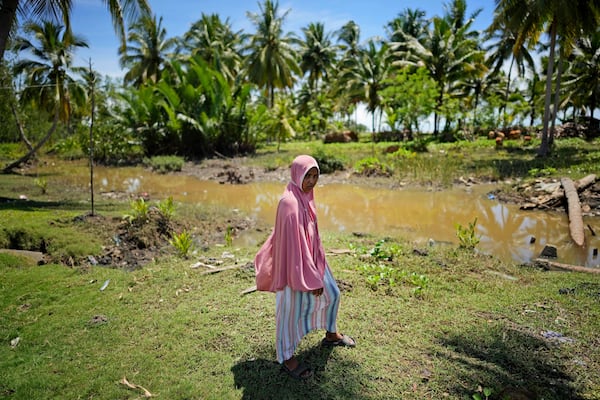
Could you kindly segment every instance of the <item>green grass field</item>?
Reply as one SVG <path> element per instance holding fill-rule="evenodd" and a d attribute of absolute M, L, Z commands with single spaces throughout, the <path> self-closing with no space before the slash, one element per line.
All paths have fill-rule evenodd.
<path fill-rule="evenodd" d="M 98 266 L 36 265 L 29 259 L 0 252 L 0 399 L 138 399 L 152 396 L 161 399 L 410 399 L 498 399 L 600 399 L 600 274 L 554 272 L 503 262 L 468 249 L 451 246 L 418 247 L 405 239 L 321 232 L 329 262 L 343 294 L 338 321 L 339 330 L 356 338 L 357 348 L 320 348 L 323 332 L 313 332 L 302 341 L 297 356 L 315 369 L 315 376 L 302 383 L 281 372 L 275 360 L 274 294 L 258 292 L 241 293 L 255 284 L 251 262 L 258 247 L 206 246 L 184 259 L 168 253 L 133 271 Z M 0 206 L 0 241 L 23 227 L 22 240 L 44 239 L 52 250 L 73 257 L 95 251 L 102 245 L 100 232 L 87 225 L 67 223 L 88 210 L 84 203 L 57 199 L 42 201 L 36 198 L 26 206 L 4 202 Z M 419 172 L 416 181 L 427 182 L 471 170 L 474 175 L 494 174 L 525 178 L 532 167 L 577 178 L 597 167 L 597 152 L 591 144 L 577 142 L 562 149 L 580 148 L 570 168 L 558 156 L 544 162 L 515 149 L 515 158 L 494 149 L 475 150 L 456 144 L 417 157 L 440 155 L 457 168 L 442 172 L 432 160 L 430 169 Z M 37 193 L 22 176 L 0 174 L 0 197 Z M 278 155 L 266 150 L 250 161 L 260 165 L 285 164 L 290 156 L 307 149 L 295 143 Z M 98 203 L 99 212 L 112 216 L 125 215 L 130 203 Z M 338 155 L 349 166 L 368 155 L 372 144 L 361 144 L 364 148 Z M 200 261 L 233 268 L 207 275 L 205 267 L 192 267 Z M 215 210 L 205 218 L 224 219 L 226 214 Z M 188 220 L 193 213 L 178 210 Z M 464 163 L 455 161 L 463 153 Z"/>

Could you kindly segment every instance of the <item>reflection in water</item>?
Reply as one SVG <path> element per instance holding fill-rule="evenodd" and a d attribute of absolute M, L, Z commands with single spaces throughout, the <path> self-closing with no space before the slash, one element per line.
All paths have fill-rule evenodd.
<path fill-rule="evenodd" d="M 586 232 L 587 247 L 577 248 L 570 239 L 566 213 L 559 213 L 519 210 L 516 206 L 503 204 L 485 195 L 494 187 L 484 186 L 471 189 L 462 188 L 440 191 L 431 191 L 408 189 L 379 189 L 343 184 L 329 184 L 315 189 L 321 231 L 360 232 L 378 235 L 401 236 L 421 245 L 429 240 L 457 243 L 456 224 L 466 226 L 477 218 L 476 230 L 481 239 L 478 249 L 484 253 L 493 254 L 501 259 L 527 262 L 537 257 L 547 243 L 558 247 L 559 262 L 590 266 L 600 266 L 600 260 L 592 253 L 600 244 L 594 236 Z M 189 176 L 155 174 L 139 168 L 125 168 L 111 169 L 98 166 L 94 169 L 99 192 L 115 191 L 129 193 L 147 192 L 151 199 L 159 200 L 171 196 L 177 201 L 195 203 L 216 204 L 238 209 L 270 224 L 274 222 L 276 205 L 286 183 L 255 183 L 244 185 L 223 185 L 213 181 L 205 181 Z M 88 187 L 87 168 L 81 167 L 53 175 L 56 184 L 64 182 Z M 249 234 L 237 240 L 246 244 L 252 244 L 265 239 L 263 232 L 258 238 Z M 595 231 L 600 231 L 598 219 L 588 218 L 583 222 Z"/>

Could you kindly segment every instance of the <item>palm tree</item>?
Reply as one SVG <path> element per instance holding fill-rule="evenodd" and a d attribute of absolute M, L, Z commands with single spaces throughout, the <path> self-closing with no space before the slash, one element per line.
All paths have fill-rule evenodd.
<path fill-rule="evenodd" d="M 515 44 L 518 48 L 527 42 L 536 43 L 543 32 L 548 32 L 550 39 L 550 50 L 547 73 L 542 137 L 542 141 L 538 152 L 539 156 L 546 156 L 549 152 L 552 139 L 548 132 L 548 127 L 551 116 L 556 114 L 551 111 L 550 106 L 552 94 L 552 84 L 557 38 L 560 41 L 563 55 L 567 55 L 566 51 L 581 34 L 595 30 L 600 19 L 600 8 L 596 1 L 582 0 L 575 0 L 568 2 L 561 0 L 496 0 L 496 7 L 495 16 L 491 29 L 503 25 L 518 33 Z M 555 92 L 559 94 L 559 86 Z"/>
<path fill-rule="evenodd" d="M 123 51 L 120 51 L 121 56 L 120 60 L 121 66 L 129 69 L 124 78 L 125 83 L 132 83 L 137 87 L 148 81 L 156 83 L 165 65 L 167 58 L 167 52 L 175 47 L 177 42 L 175 38 L 166 38 L 166 30 L 162 25 L 162 17 L 157 21 L 156 16 L 143 15 L 139 20 L 132 25 L 129 31 L 128 40 L 129 43 Z"/>
<path fill-rule="evenodd" d="M 241 48 L 247 36 L 241 31 L 233 32 L 229 18 L 222 22 L 218 14 L 214 14 L 210 15 L 202 14 L 201 19 L 192 24 L 190 28 L 184 35 L 180 47 L 185 50 L 193 57 L 199 55 L 207 62 L 222 73 L 230 83 L 233 83 L 239 73 L 242 63 Z"/>
<path fill-rule="evenodd" d="M 292 46 L 293 41 L 290 34 L 284 35 L 282 27 L 287 12 L 280 16 L 278 12 L 278 3 L 270 0 L 265 0 L 264 4 L 259 5 L 261 13 L 248 13 L 248 17 L 255 24 L 256 32 L 251 38 L 247 49 L 249 53 L 245 61 L 248 80 L 266 91 L 267 102 L 270 108 L 274 105 L 276 88 L 285 89 L 294 86 L 294 73 L 300 76 L 301 72 L 297 62 L 296 53 Z"/>
<path fill-rule="evenodd" d="M 73 3 L 72 0 L 2 0 L 0 3 L 0 60 L 4 59 L 4 54 L 10 34 L 16 30 L 17 18 L 18 13 L 25 20 L 30 19 L 49 18 L 53 18 L 63 23 L 67 32 L 70 32 L 70 16 Z M 140 15 L 150 13 L 150 8 L 147 0 L 101 0 L 107 7 L 111 15 L 114 27 L 121 41 L 121 47 L 124 48 L 126 36 L 125 31 L 125 21 L 135 20 Z"/>
<path fill-rule="evenodd" d="M 300 43 L 300 55 L 301 59 L 300 63 L 300 67 L 303 73 L 308 73 L 308 83 L 313 92 L 317 90 L 320 79 L 327 80 L 330 72 L 335 62 L 336 50 L 331 40 L 331 34 L 325 32 L 324 24 L 320 23 L 310 23 L 308 26 L 302 29 L 305 37 L 304 41 Z"/>
<path fill-rule="evenodd" d="M 491 51 L 487 63 L 489 66 L 493 67 L 493 73 L 496 74 L 500 71 L 506 60 L 510 58 L 510 64 L 508 70 L 507 80 L 504 98 L 504 104 L 503 108 L 506 109 L 508 101 L 511 80 L 511 76 L 514 66 L 516 66 L 518 76 L 523 77 L 526 72 L 525 66 L 527 65 L 532 72 L 535 68 L 535 63 L 531 54 L 526 46 L 523 45 L 516 47 L 517 33 L 510 29 L 510 27 L 503 26 L 497 27 L 491 34 L 489 38 L 491 40 L 495 39 L 496 41 L 487 47 L 485 51 Z M 506 127 L 506 119 L 504 119 L 504 124 Z"/>
<path fill-rule="evenodd" d="M 387 24 L 388 36 L 390 42 L 402 42 L 407 37 L 421 38 L 426 34 L 428 22 L 425 18 L 425 11 L 418 9 L 413 9 L 407 8 L 394 19 Z"/>
<path fill-rule="evenodd" d="M 577 40 L 576 44 L 573 51 L 574 60 L 573 61 L 572 70 L 569 75 L 570 79 L 565 82 L 565 86 L 572 88 L 571 92 L 576 93 L 585 103 L 590 112 L 590 121 L 594 120 L 594 111 L 600 103 L 600 31 L 597 31 L 591 35 Z"/>
<path fill-rule="evenodd" d="M 374 40 L 370 39 L 367 44 L 367 48 L 359 53 L 355 63 L 351 68 L 344 68 L 340 73 L 339 81 L 343 85 L 342 90 L 345 90 L 351 98 L 354 98 L 366 103 L 366 107 L 372 116 L 372 133 L 376 131 L 375 123 L 377 111 L 381 111 L 382 104 L 381 99 L 381 91 L 386 87 L 384 83 L 391 74 L 392 68 L 389 47 L 384 42 L 378 47 Z"/>
<path fill-rule="evenodd" d="M 25 24 L 24 33 L 34 36 L 35 43 L 24 37 L 16 37 L 14 44 L 14 49 L 20 52 L 29 51 L 36 59 L 24 59 L 17 61 L 14 67 L 15 74 L 25 73 L 27 86 L 21 99 L 33 101 L 50 112 L 56 108 L 59 110 L 59 119 L 67 124 L 70 119 L 72 110 L 71 95 L 78 87 L 75 80 L 68 74 L 72 67 L 72 57 L 76 47 L 88 47 L 87 42 L 83 39 L 65 30 L 65 28 L 50 21 L 46 21 L 42 24 L 32 23 Z"/>
<path fill-rule="evenodd" d="M 460 82 L 479 72 L 483 67 L 481 61 L 482 52 L 478 46 L 478 42 L 475 34 L 469 30 L 474 19 L 469 20 L 465 23 L 458 23 L 446 17 L 433 17 L 432 25 L 423 38 L 407 37 L 402 45 L 395 44 L 395 59 L 394 64 L 398 66 L 425 66 L 429 72 L 430 76 L 436 81 L 440 90 L 436 110 L 434 114 L 434 134 L 437 135 L 439 131 L 440 111 L 446 95 L 452 92 Z M 401 51 L 404 47 L 407 51 Z"/>
<path fill-rule="evenodd" d="M 60 119 L 69 126 L 72 110 L 71 96 L 73 94 L 80 98 L 84 96 L 85 90 L 68 74 L 71 68 L 72 54 L 77 47 L 87 47 L 87 43 L 61 26 L 47 20 L 44 24 L 28 23 L 23 30 L 37 40 L 37 44 L 24 37 L 16 37 L 14 45 L 16 51 L 30 51 L 36 60 L 25 59 L 18 61 L 14 67 L 14 72 L 18 74 L 25 73 L 28 86 L 22 96 L 22 100 L 31 100 L 54 114 L 52 126 L 39 143 L 28 151 L 23 157 L 7 166 L 4 171 L 13 169 L 29 159 L 50 139 Z"/>
<path fill-rule="evenodd" d="M 339 45 L 338 46 L 342 53 L 336 68 L 336 76 L 335 83 L 332 87 L 332 95 L 336 103 L 335 108 L 349 119 L 353 109 L 356 110 L 356 105 L 361 101 L 362 96 L 346 91 L 346 84 L 341 77 L 345 76 L 349 76 L 348 71 L 357 70 L 357 59 L 362 50 L 360 46 L 360 27 L 353 21 L 349 21 L 340 28 L 336 33 Z"/>

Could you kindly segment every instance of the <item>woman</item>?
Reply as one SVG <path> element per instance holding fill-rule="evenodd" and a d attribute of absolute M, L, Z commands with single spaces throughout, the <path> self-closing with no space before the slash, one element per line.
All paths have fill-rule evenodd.
<path fill-rule="evenodd" d="M 340 298 L 340 292 L 325 258 L 325 254 L 319 235 L 313 190 L 319 178 L 319 168 L 315 159 L 307 155 L 302 155 L 295 158 L 291 166 L 291 178 L 278 204 L 274 229 L 255 257 L 255 265 L 257 289 L 276 293 L 276 349 L 278 362 L 283 365 L 282 369 L 296 379 L 305 379 L 313 375 L 309 366 L 298 361 L 294 356 L 294 352 L 302 337 L 313 330 L 324 328 L 327 332 L 321 344 L 325 346 L 342 346 L 355 347 L 355 341 L 350 337 L 337 332 L 336 321 Z"/>

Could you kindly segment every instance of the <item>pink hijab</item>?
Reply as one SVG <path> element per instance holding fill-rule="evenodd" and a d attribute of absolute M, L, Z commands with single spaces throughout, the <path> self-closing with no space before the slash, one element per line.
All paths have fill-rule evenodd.
<path fill-rule="evenodd" d="M 319 237 L 313 191 L 306 193 L 302 190 L 302 183 L 307 172 L 314 167 L 319 168 L 315 159 L 307 155 L 302 155 L 295 158 L 291 166 L 291 180 L 288 184 L 278 204 L 275 226 L 273 231 L 256 255 L 255 260 L 256 283 L 258 290 L 275 292 L 281 290 L 286 286 L 298 291 L 310 291 L 323 287 L 323 279 L 326 263 L 324 250 Z M 314 223 L 314 230 L 309 224 L 312 219 Z"/>

